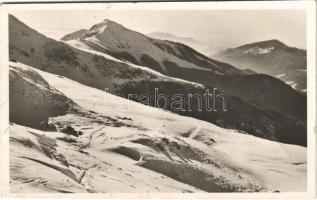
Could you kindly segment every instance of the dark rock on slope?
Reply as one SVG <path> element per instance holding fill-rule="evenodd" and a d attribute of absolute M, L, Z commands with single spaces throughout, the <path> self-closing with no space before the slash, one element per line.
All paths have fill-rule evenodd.
<path fill-rule="evenodd" d="M 17 123 L 34 128 L 45 128 L 48 122 L 48 118 L 66 114 L 77 108 L 77 106 L 72 100 L 67 98 L 60 92 L 50 85 L 38 74 L 36 72 L 25 69 L 17 68 L 13 66 L 10 66 L 9 81 L 9 86 L 10 92 L 9 96 L 10 100 L 9 104 L 10 116 L 10 120 Z"/>

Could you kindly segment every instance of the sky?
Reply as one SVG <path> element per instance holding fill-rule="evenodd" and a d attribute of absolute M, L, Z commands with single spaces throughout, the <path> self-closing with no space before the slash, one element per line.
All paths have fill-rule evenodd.
<path fill-rule="evenodd" d="M 101 10 L 88 10 L 30 11 L 18 11 L 12 12 L 13 15 L 31 27 L 51 38 L 58 39 L 69 33 L 83 28 L 88 29 L 93 25 L 107 19 L 113 20 L 128 28 L 145 34 L 157 31 L 170 33 L 177 36 L 186 37 L 190 37 L 214 47 L 235 47 L 249 43 L 272 39 L 277 39 L 288 45 L 305 49 L 306 47 L 306 20 L 305 11 L 301 10 L 283 10 L 279 9 L 271 10 L 205 10 L 148 10 L 110 9 Z"/>

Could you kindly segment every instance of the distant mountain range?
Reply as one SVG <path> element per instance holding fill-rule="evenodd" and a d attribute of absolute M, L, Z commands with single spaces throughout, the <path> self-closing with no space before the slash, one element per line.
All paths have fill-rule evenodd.
<path fill-rule="evenodd" d="M 164 40 L 167 40 L 181 43 L 191 47 L 196 50 L 202 52 L 200 51 L 204 50 L 208 48 L 208 45 L 193 38 L 187 37 L 182 37 L 176 36 L 172 34 L 164 32 L 162 32 L 156 31 L 158 32 L 153 32 L 146 35 L 152 38 Z"/>
<path fill-rule="evenodd" d="M 209 57 L 229 63 L 241 69 L 249 69 L 259 73 L 267 74 L 277 78 L 283 81 L 299 92 L 306 93 L 307 87 L 306 83 L 307 79 L 306 77 L 307 71 L 307 55 L 306 50 L 291 47 L 277 40 L 268 40 L 244 45 L 236 48 L 232 48 L 220 51 Z"/>
<path fill-rule="evenodd" d="M 156 31 L 158 32 L 154 32 L 147 34 L 147 36 L 152 37 L 158 39 L 165 40 L 169 40 L 182 43 L 187 45 L 190 46 L 192 46 L 187 44 L 188 43 L 198 44 L 202 45 L 202 42 L 198 41 L 195 39 L 188 37 L 181 37 L 170 34 L 171 33 L 162 32 Z"/>
<path fill-rule="evenodd" d="M 179 114 L 193 117 L 211 122 L 223 127 L 241 130 L 259 137 L 295 144 L 306 145 L 306 97 L 298 93 L 282 82 L 269 76 L 256 74 L 250 75 L 245 71 L 236 68 L 229 64 L 210 59 L 184 44 L 154 39 L 128 29 L 121 25 L 109 20 L 104 21 L 93 26 L 87 31 L 76 39 L 63 42 L 50 39 L 30 28 L 11 15 L 10 18 L 10 60 L 23 63 L 48 72 L 64 76 L 81 83 L 102 90 L 109 88 L 111 93 L 122 96 L 132 93 L 140 94 L 149 93 L 158 87 L 163 94 L 172 95 L 176 92 L 185 94 L 192 93 L 203 94 L 206 89 L 217 88 L 226 95 L 229 107 L 227 112 L 179 112 Z M 74 34 L 69 34 L 67 38 L 72 38 Z"/>
<path fill-rule="evenodd" d="M 172 34 L 164 32 L 162 32 L 156 31 L 158 32 L 153 32 L 146 35 L 153 38 L 164 40 L 167 40 L 182 43 L 188 46 L 205 55 L 211 55 L 221 50 L 227 49 L 225 48 L 227 47 L 223 47 L 213 46 L 209 45 L 208 42 L 205 42 L 199 41 L 193 38 L 187 37 L 182 37 L 176 36 Z"/>

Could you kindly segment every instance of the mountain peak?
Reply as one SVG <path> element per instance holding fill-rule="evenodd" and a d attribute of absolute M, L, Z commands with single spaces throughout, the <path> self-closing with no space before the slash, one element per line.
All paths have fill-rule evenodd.
<path fill-rule="evenodd" d="M 276 39 L 272 39 L 270 40 L 263 41 L 252 43 L 251 43 L 235 48 L 236 50 L 240 51 L 244 54 L 251 54 L 256 55 L 269 53 L 277 49 L 282 49 L 288 46 Z"/>
<path fill-rule="evenodd" d="M 105 18 L 103 21 L 103 22 L 108 23 L 114 23 L 118 24 L 118 23 L 112 20 Z"/>
<path fill-rule="evenodd" d="M 114 31 L 121 30 L 124 28 L 122 25 L 114 21 L 108 19 L 104 19 L 103 21 L 92 26 L 87 32 L 84 37 L 89 37 L 96 34 L 101 33 L 103 33 L 107 28 L 107 30 L 110 29 Z"/>
<path fill-rule="evenodd" d="M 250 43 L 239 47 L 237 47 L 241 49 L 257 47 L 260 48 L 274 48 L 274 49 L 287 47 L 287 45 L 276 39 L 272 39 L 270 40 L 263 41 L 252 43 Z"/>

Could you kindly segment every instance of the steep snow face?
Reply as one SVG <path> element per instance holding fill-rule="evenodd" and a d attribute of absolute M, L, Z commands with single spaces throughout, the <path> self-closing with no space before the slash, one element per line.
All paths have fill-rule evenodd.
<path fill-rule="evenodd" d="M 77 137 L 70 135 L 66 132 L 45 132 L 18 125 L 11 125 L 10 140 L 10 149 L 11 187 L 12 192 L 104 192 L 108 193 L 125 192 L 241 192 L 306 191 L 306 148 L 298 146 L 278 143 L 239 133 L 238 131 L 223 129 L 212 124 L 188 117 L 184 117 L 158 109 L 142 105 L 81 84 L 61 76 L 45 72 L 17 64 L 17 69 L 30 71 L 41 76 L 49 86 L 57 89 L 85 110 L 79 113 L 73 112 L 68 114 L 50 118 L 49 122 L 55 126 L 56 130 L 61 130 L 65 127 L 69 126 L 82 134 Z"/>

